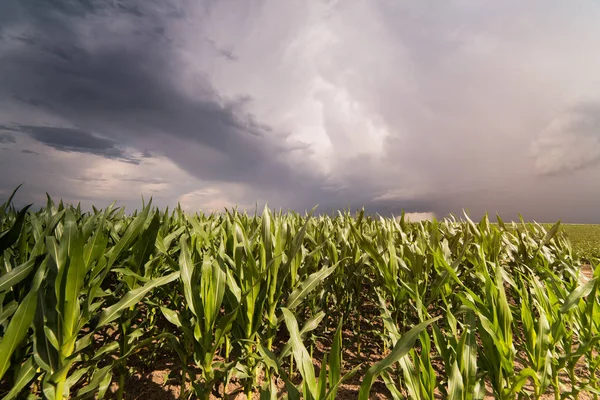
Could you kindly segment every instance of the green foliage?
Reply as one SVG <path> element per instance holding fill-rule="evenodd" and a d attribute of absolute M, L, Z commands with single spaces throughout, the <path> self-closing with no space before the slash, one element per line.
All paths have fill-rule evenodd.
<path fill-rule="evenodd" d="M 562 231 L 572 244 L 574 254 L 579 258 L 591 263 L 594 259 L 600 259 L 600 225 L 596 224 L 564 224 L 562 227 Z"/>
<path fill-rule="evenodd" d="M 34 212 L 31 208 L 16 210 L 9 202 L 0 207 L 0 378 L 5 400 L 29 395 L 51 399 L 104 397 L 113 381 L 118 385 L 117 398 L 125 398 L 134 357 L 143 352 L 148 364 L 164 356 L 180 368 L 181 398 L 226 397 L 230 381 L 248 396 L 257 391 L 262 399 L 286 398 L 334 399 L 344 381 L 357 373 L 361 382 L 359 398 L 368 399 L 374 382 L 380 378 L 392 399 L 419 398 L 483 399 L 487 385 L 497 399 L 538 398 L 553 391 L 555 398 L 572 398 L 584 391 L 599 394 L 600 266 L 589 279 L 581 276 L 580 257 L 592 262 L 598 245 L 583 245 L 597 236 L 592 226 L 489 223 L 487 216 L 477 223 L 468 218 L 416 223 L 344 212 L 334 217 L 276 213 L 265 207 L 261 215 L 250 215 L 233 210 L 220 214 L 186 214 L 180 209 L 160 211 L 149 203 L 131 216 L 113 206 L 88 213 L 60 202 L 57 207 L 49 196 L 46 206 Z M 356 338 L 367 337 L 385 347 L 380 362 L 345 363 L 347 331 Z M 318 344 L 323 351 L 321 358 L 312 356 Z M 277 389 L 276 378 L 284 380 L 285 390 Z M 375 311 L 366 320 L 366 305 Z"/>

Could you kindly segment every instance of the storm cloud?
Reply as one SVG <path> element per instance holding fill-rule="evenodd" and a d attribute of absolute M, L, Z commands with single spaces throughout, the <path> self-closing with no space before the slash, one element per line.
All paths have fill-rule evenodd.
<path fill-rule="evenodd" d="M 443 3 L 352 0 L 291 2 L 256 0 L 239 3 L 181 0 L 70 1 L 6 0 L 0 6 L 0 142 L 10 145 L 0 165 L 17 173 L 0 179 L 2 192 L 23 181 L 23 197 L 37 202 L 46 191 L 69 200 L 101 204 L 113 199 L 135 207 L 141 195 L 153 194 L 160 204 L 183 204 L 190 209 L 217 209 L 236 204 L 253 208 L 256 203 L 301 210 L 320 204 L 321 211 L 363 207 L 379 213 L 432 212 L 439 216 L 469 208 L 475 214 L 495 211 L 509 218 L 521 211 L 526 217 L 545 220 L 600 221 L 600 214 L 588 199 L 600 196 L 600 186 L 591 184 L 600 177 L 600 102 L 595 101 L 598 88 L 600 7 L 592 3 L 576 8 L 559 1 Z M 551 194 L 557 192 L 583 194 L 578 201 Z M 39 153 L 41 157 L 26 157 L 22 151 Z"/>
<path fill-rule="evenodd" d="M 16 141 L 13 135 L 12 135 L 8 133 L 0 133 L 0 143 L 15 143 Z"/>
<path fill-rule="evenodd" d="M 532 146 L 532 151 L 536 161 L 536 170 L 543 175 L 550 175 L 571 174 L 583 169 L 593 167 L 600 162 L 600 101 L 593 103 L 582 103 L 561 113 L 541 132 Z"/>
<path fill-rule="evenodd" d="M 0 129 L 10 130 L 27 134 L 37 141 L 57 150 L 67 152 L 71 151 L 92 154 L 136 164 L 140 163 L 134 158 L 128 157 L 123 151 L 119 149 L 114 141 L 96 136 L 87 132 L 77 129 L 69 128 L 38 126 L 18 125 L 13 128 L 0 126 Z M 21 152 L 36 154 L 39 153 L 26 149 Z"/>

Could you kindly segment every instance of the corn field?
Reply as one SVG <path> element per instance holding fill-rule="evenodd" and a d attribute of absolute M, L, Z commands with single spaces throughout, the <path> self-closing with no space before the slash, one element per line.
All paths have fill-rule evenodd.
<path fill-rule="evenodd" d="M 114 206 L 89 212 L 48 199 L 46 206 L 34 212 L 31 207 L 16 209 L 10 200 L 0 207 L 0 395 L 3 399 L 134 398 L 126 384 L 142 360 L 146 366 L 167 358 L 173 368 L 170 378 L 180 384 L 180 398 L 244 398 L 335 399 L 348 381 L 359 385 L 354 398 L 369 399 L 375 386 L 385 388 L 385 397 L 394 399 L 575 398 L 583 394 L 597 400 L 600 393 L 600 267 L 593 267 L 593 276 L 584 278 L 558 223 L 550 229 L 518 223 L 490 223 L 487 216 L 475 223 L 466 216 L 422 223 L 343 212 L 331 216 L 264 211 L 252 215 L 234 210 L 211 214 L 156 209 L 150 203 L 131 215 Z M 360 343 L 369 343 L 379 354 L 350 362 L 347 349 L 358 346 L 356 354 L 365 354 Z"/>

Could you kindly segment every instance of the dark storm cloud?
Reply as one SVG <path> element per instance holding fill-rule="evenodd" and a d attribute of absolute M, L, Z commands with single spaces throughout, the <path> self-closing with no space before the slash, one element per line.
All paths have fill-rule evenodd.
<path fill-rule="evenodd" d="M 139 163 L 139 161 L 129 156 L 122 150 L 117 147 L 117 143 L 109 139 L 98 137 L 88 132 L 78 129 L 57 127 L 18 125 L 10 128 L 6 126 L 0 128 L 13 130 L 19 132 L 25 133 L 35 140 L 41 143 L 60 151 L 87 153 L 127 162 L 134 163 Z M 30 150 L 22 150 L 26 153 Z"/>
<path fill-rule="evenodd" d="M 468 208 L 477 212 L 497 210 L 510 217 L 522 210 L 551 221 L 558 212 L 574 220 L 599 219 L 596 207 L 587 204 L 600 195 L 597 183 L 600 160 L 600 103 L 580 101 L 594 90 L 600 58 L 595 50 L 600 7 L 574 8 L 557 1 L 448 2 L 438 8 L 422 1 L 362 0 L 325 2 L 320 0 L 296 2 L 261 0 L 242 3 L 192 0 L 0 0 L 0 126 L 0 142 L 9 144 L 0 158 L 0 169 L 11 168 L 16 175 L 0 176 L 0 191 L 31 180 L 41 196 L 51 181 L 57 196 L 110 200 L 116 196 L 130 204 L 140 191 L 165 189 L 164 203 L 185 197 L 199 206 L 268 201 L 270 206 L 302 210 L 318 204 L 322 213 L 346 207 L 387 214 L 405 211 L 433 211 L 440 215 Z M 41 152 L 35 141 L 59 150 L 82 153 L 75 157 L 23 157 L 22 149 Z M 556 193 L 585 193 L 564 202 Z M 97 176 L 92 186 L 77 177 Z M 139 165 L 115 163 L 111 160 L 137 161 Z M 75 162 L 90 170 L 72 168 Z"/>
<path fill-rule="evenodd" d="M 194 176 L 214 181 L 239 182 L 261 188 L 319 187 L 312 177 L 290 167 L 280 155 L 297 149 L 265 135 L 271 129 L 243 110 L 249 96 L 236 99 L 222 99 L 202 74 L 194 73 L 191 79 L 192 93 L 186 93 L 177 82 L 180 69 L 176 47 L 168 29 L 168 22 L 179 17 L 175 8 L 156 2 L 125 2 L 126 6 L 113 7 L 97 2 L 55 4 L 51 2 L 19 3 L 10 0 L 3 11 L 22 17 L 13 23 L 13 29 L 6 28 L 2 40 L 8 50 L 0 52 L 0 86 L 5 94 L 19 99 L 22 103 L 59 116 L 86 131 L 97 131 L 124 145 L 136 147 L 149 143 L 159 143 L 151 150 L 158 150 Z M 78 150 L 106 156 L 123 157 L 111 142 L 89 136 L 78 136 L 64 130 L 46 128 L 43 133 L 37 128 L 32 134 L 34 138 L 58 149 Z M 20 23 L 28 29 L 17 29 Z"/>
<path fill-rule="evenodd" d="M 226 99 L 214 89 L 208 76 L 182 62 L 181 45 L 171 27 L 187 23 L 185 10 L 192 3 L 131 0 L 116 3 L 105 1 L 39 1 L 21 2 L 10 0 L 0 4 L 0 98 L 8 98 L 25 108 L 56 117 L 70 126 L 78 126 L 78 131 L 54 127 L 27 126 L 30 137 L 61 151 L 75 151 L 133 162 L 118 146 L 138 149 L 144 158 L 161 153 L 197 179 L 210 182 L 241 184 L 248 188 L 245 200 L 251 203 L 260 197 L 276 207 L 309 209 L 318 204 L 320 213 L 346 207 L 354 209 L 370 204 L 369 211 L 399 212 L 398 202 L 379 202 L 371 205 L 374 192 L 385 190 L 380 181 L 372 178 L 379 172 L 369 174 L 362 171 L 349 179 L 345 187 L 338 187 L 337 176 L 324 174 L 307 159 L 313 152 L 312 145 L 289 140 L 289 135 L 278 133 L 246 110 L 254 100 L 249 94 Z M 238 56 L 228 45 L 222 46 L 210 38 L 199 37 L 213 53 L 204 56 L 224 59 L 230 63 L 238 63 Z M 422 210 L 418 200 L 401 203 L 404 208 Z M 214 7 L 207 1 L 207 13 Z M 289 162 L 290 156 L 303 161 Z M 98 132 L 103 138 L 88 133 Z"/>
<path fill-rule="evenodd" d="M 13 135 L 12 135 L 8 133 L 0 133 L 0 143 L 15 143 L 16 141 Z M 2 129 L 1 125 L 0 127 L 0 131 Z"/>
<path fill-rule="evenodd" d="M 121 181 L 130 182 L 136 182 L 140 183 L 157 184 L 166 183 L 166 181 L 162 179 L 152 178 L 148 177 L 148 178 L 144 177 L 140 178 L 132 178 L 125 175 L 116 175 L 112 177 Z"/>
<path fill-rule="evenodd" d="M 39 155 L 40 153 L 37 152 L 32 150 L 26 149 L 24 149 L 20 151 L 22 152 L 22 153 L 35 155 Z"/>

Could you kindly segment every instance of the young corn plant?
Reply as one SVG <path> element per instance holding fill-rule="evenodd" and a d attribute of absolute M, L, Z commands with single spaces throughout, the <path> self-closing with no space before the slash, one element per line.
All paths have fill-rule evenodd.
<path fill-rule="evenodd" d="M 340 385 L 355 374 L 361 366 L 359 364 L 342 376 L 342 323 L 340 322 L 333 339 L 332 347 L 330 353 L 325 353 L 321 362 L 318 377 L 313 365 L 312 359 L 303 343 L 302 332 L 293 313 L 285 307 L 281 309 L 290 336 L 289 345 L 284 351 L 290 347 L 302 378 L 300 389 L 292 384 L 288 374 L 282 366 L 281 355 L 279 359 L 267 349 L 261 346 L 259 348 L 263 361 L 278 374 L 280 375 L 286 384 L 288 399 L 330 400 L 335 399 Z M 260 391 L 261 399 L 277 399 L 277 393 L 273 381 L 269 380 Z"/>
<path fill-rule="evenodd" d="M 95 232 L 91 230 L 82 231 L 77 219 L 76 210 L 66 209 L 63 220 L 57 225 L 53 236 L 45 236 L 46 251 L 48 252 L 47 267 L 39 293 L 36 314 L 33 323 L 35 333 L 34 340 L 34 355 L 36 364 L 44 371 L 42 385 L 44 396 L 49 399 L 61 399 L 70 397 L 70 389 L 89 368 L 81 368 L 76 372 L 71 373 L 72 366 L 83 361 L 85 351 L 91 343 L 93 332 L 89 329 L 89 325 L 103 301 L 102 294 L 92 282 L 96 276 L 104 277 L 107 268 L 105 260 L 97 262 L 103 252 L 102 226 L 101 222 Z M 101 244 L 95 246 L 96 241 Z M 83 329 L 87 326 L 87 332 Z"/>
<path fill-rule="evenodd" d="M 190 379 L 195 396 L 202 399 L 208 399 L 217 383 L 223 381 L 229 369 L 233 367 L 234 363 L 214 359 L 222 347 L 238 314 L 242 292 L 231 278 L 231 274 L 224 260 L 198 253 L 198 238 L 194 236 L 190 237 L 186 234 L 180 238 L 180 285 L 183 295 L 167 307 L 162 305 L 161 310 L 166 319 L 179 329 L 181 335 L 170 335 L 169 341 L 179 356 L 182 368 L 181 387 L 181 398 L 185 398 L 192 394 L 186 391 L 188 379 Z M 235 304 L 223 310 L 226 291 L 234 298 Z M 190 361 L 200 369 L 200 380 L 196 380 L 196 375 L 187 369 Z"/>
<path fill-rule="evenodd" d="M 600 357 L 598 353 L 598 344 L 600 337 L 600 265 L 595 268 L 592 278 L 588 281 L 579 285 L 565 297 L 558 312 L 570 323 L 569 330 L 576 332 L 576 337 L 566 335 L 569 339 L 566 352 L 560 359 L 559 365 L 563 366 L 567 369 L 573 389 L 570 394 L 576 396 L 581 391 L 589 391 L 596 399 L 600 394 L 598 373 L 600 365 Z M 588 377 L 587 382 L 576 374 L 575 369 L 582 358 L 584 362 Z M 559 386 L 558 379 L 554 385 Z"/>
<path fill-rule="evenodd" d="M 477 323 L 474 311 L 464 309 L 454 314 L 450 307 L 446 311 L 446 322 L 449 329 L 449 333 L 444 333 L 437 325 L 433 325 L 433 337 L 436 348 L 443 362 L 446 374 L 446 385 L 438 387 L 446 398 L 470 400 L 483 399 L 485 395 L 485 386 L 483 376 L 479 373 L 478 352 L 478 346 L 476 340 Z M 463 315 L 462 332 L 458 330 L 458 316 Z"/>
<path fill-rule="evenodd" d="M 48 255 L 44 262 L 43 280 L 38 290 L 38 299 L 32 324 L 34 329 L 33 344 L 35 363 L 42 369 L 42 389 L 45 397 L 51 399 L 71 398 L 70 390 L 85 378 L 88 384 L 77 393 L 82 396 L 99 389 L 101 394 L 105 392 L 111 378 L 111 365 L 95 369 L 95 365 L 100 359 L 94 356 L 90 347 L 94 334 L 119 317 L 125 309 L 130 309 L 154 288 L 176 279 L 175 275 L 167 275 L 148 282 L 141 288 L 127 292 L 117 303 L 99 312 L 109 294 L 103 287 L 111 267 L 118 259 L 121 252 L 129 243 L 118 242 L 110 252 L 106 253 L 107 239 L 103 223 L 111 211 L 100 214 L 82 224 L 77 210 L 66 208 L 64 217 L 55 227 L 53 234 L 44 237 Z M 128 241 L 139 233 L 134 221 L 121 240 Z M 116 363 L 122 363 L 126 354 L 122 353 Z M 105 354 L 115 346 L 109 346 L 102 350 Z"/>
<path fill-rule="evenodd" d="M 382 360 L 372 365 L 367 371 L 361 383 L 358 400 L 368 400 L 372 385 L 375 380 L 379 375 L 383 375 L 384 381 L 394 398 L 401 398 L 400 391 L 393 384 L 390 378 L 387 374 L 393 367 L 397 363 L 401 361 L 410 351 L 421 334 L 430 325 L 441 317 L 437 317 L 426 320 L 415 326 L 405 333 L 400 336 L 393 346 L 389 355 Z M 392 328 L 395 337 L 397 331 Z"/>

